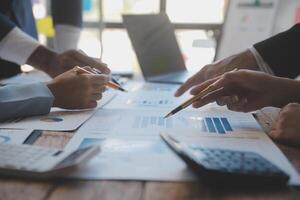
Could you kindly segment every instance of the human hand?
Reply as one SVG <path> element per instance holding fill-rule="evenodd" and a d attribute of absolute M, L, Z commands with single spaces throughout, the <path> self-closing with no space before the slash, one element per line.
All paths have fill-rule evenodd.
<path fill-rule="evenodd" d="M 53 78 L 71 69 L 75 66 L 81 66 L 79 67 L 90 66 L 96 68 L 105 74 L 109 74 L 110 70 L 105 63 L 103 63 L 98 59 L 87 56 L 84 52 L 76 50 L 71 50 L 58 54 L 42 46 L 39 46 L 28 59 L 27 63 L 33 66 L 38 69 L 42 70 L 49 74 Z"/>
<path fill-rule="evenodd" d="M 175 94 L 176 97 L 180 96 L 188 90 L 194 86 L 202 83 L 205 81 L 223 74 L 226 72 L 231 71 L 236 68 L 239 69 L 245 69 L 258 70 L 257 64 L 255 58 L 250 51 L 251 50 L 247 50 L 245 51 L 240 53 L 229 57 L 214 63 L 204 66 L 201 70 L 191 77 L 184 83 L 179 87 Z"/>
<path fill-rule="evenodd" d="M 76 73 L 76 71 L 72 69 L 56 77 L 51 81 L 47 85 L 50 90 L 54 96 L 54 107 L 59 107 L 69 109 L 79 109 L 92 108 L 97 106 L 97 101 L 101 99 L 106 85 L 110 79 L 108 75 L 100 74 L 102 75 L 86 74 L 80 74 Z M 87 70 L 91 69 L 88 67 L 83 67 Z"/>
<path fill-rule="evenodd" d="M 272 125 L 271 130 L 269 133 L 269 136 L 276 141 L 287 144 L 291 145 L 300 146 L 300 132 L 299 134 L 300 126 L 300 104 L 296 103 L 291 103 L 286 106 L 280 111 L 279 115 Z"/>
<path fill-rule="evenodd" d="M 256 110 L 266 106 L 281 107 L 292 101 L 295 92 L 295 88 L 300 86 L 297 81 L 272 76 L 262 72 L 258 72 L 250 70 L 240 70 L 233 72 L 228 72 L 218 77 L 209 80 L 195 87 L 191 90 L 191 94 L 195 95 L 211 84 L 215 82 L 215 91 L 212 92 L 194 102 L 193 105 L 196 108 L 203 106 L 211 102 L 216 101 L 219 106 L 227 105 L 228 109 L 235 111 L 247 112 Z"/>

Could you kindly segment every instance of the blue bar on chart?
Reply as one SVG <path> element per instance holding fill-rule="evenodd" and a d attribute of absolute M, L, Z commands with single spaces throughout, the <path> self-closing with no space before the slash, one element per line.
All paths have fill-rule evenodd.
<path fill-rule="evenodd" d="M 206 132 L 207 132 L 207 127 L 206 129 L 205 121 L 203 120 L 201 120 L 201 131 Z"/>
<path fill-rule="evenodd" d="M 212 133 L 216 133 L 216 131 L 215 127 L 211 118 L 206 117 L 205 120 L 205 121 L 207 125 L 208 131 Z"/>
<path fill-rule="evenodd" d="M 233 130 L 228 120 L 226 119 L 228 118 L 221 118 L 222 123 L 226 131 L 233 131 Z"/>
<path fill-rule="evenodd" d="M 223 134 L 225 134 L 225 131 L 223 127 L 219 118 L 215 118 L 214 116 L 213 121 L 218 132 L 218 133 Z"/>

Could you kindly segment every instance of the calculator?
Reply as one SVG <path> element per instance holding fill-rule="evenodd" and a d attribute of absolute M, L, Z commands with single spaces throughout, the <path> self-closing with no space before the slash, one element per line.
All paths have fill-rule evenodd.
<path fill-rule="evenodd" d="M 0 144 L 0 177 L 21 177 L 33 179 L 50 179 L 63 177 L 72 171 L 76 169 L 76 167 L 90 159 L 100 151 L 99 147 L 93 146 L 87 148 L 81 149 L 74 151 L 63 151 L 58 149 L 54 149 L 35 146 L 28 145 L 24 144 L 20 145 L 10 144 Z"/>
<path fill-rule="evenodd" d="M 246 185 L 257 186 L 259 185 L 264 186 L 285 185 L 289 179 L 289 175 L 284 172 L 265 158 L 258 154 L 253 152 L 239 151 L 217 148 L 209 148 L 196 145 L 188 145 L 178 141 L 169 135 L 162 132 L 161 137 L 166 144 L 182 159 L 194 170 L 201 180 L 210 184 L 217 185 L 237 185 L 242 186 Z"/>

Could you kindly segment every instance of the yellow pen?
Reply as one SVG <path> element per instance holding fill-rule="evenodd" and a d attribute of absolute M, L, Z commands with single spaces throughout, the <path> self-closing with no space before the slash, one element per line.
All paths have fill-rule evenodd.
<path fill-rule="evenodd" d="M 216 81 L 211 84 L 201 91 L 196 95 L 187 100 L 177 107 L 167 114 L 164 118 L 165 118 L 169 117 L 182 110 L 183 109 L 184 109 L 193 103 L 197 100 L 203 97 L 209 93 L 215 91 L 216 89 L 215 85 L 217 84 L 220 79 L 217 79 Z M 238 71 L 237 70 L 237 68 L 235 68 L 235 69 L 230 72 Z"/>

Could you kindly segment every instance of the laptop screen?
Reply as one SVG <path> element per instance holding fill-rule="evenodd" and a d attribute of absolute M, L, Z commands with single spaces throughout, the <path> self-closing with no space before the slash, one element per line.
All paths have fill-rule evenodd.
<path fill-rule="evenodd" d="M 127 30 L 138 59 L 142 72 L 145 78 L 177 72 L 186 70 L 185 64 L 175 36 L 174 29 L 168 18 L 166 14 L 160 14 L 156 15 L 123 15 L 124 24 Z"/>

